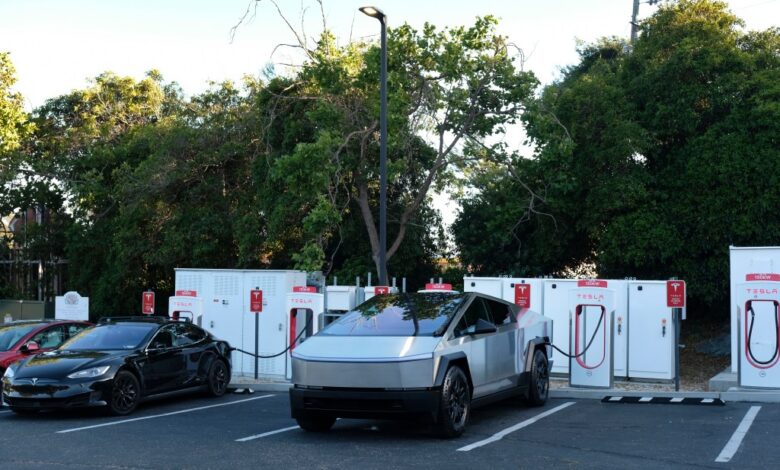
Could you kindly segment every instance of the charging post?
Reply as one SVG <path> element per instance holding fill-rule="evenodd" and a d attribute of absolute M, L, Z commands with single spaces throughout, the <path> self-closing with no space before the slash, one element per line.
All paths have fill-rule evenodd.
<path fill-rule="evenodd" d="M 615 309 L 615 291 L 609 288 L 608 281 L 593 279 L 577 280 L 577 287 L 569 290 L 568 301 L 571 325 L 569 339 L 569 386 L 588 388 L 612 388 L 614 372 L 614 332 L 613 328 Z"/>
<path fill-rule="evenodd" d="M 745 282 L 737 285 L 738 334 L 739 338 L 738 385 L 743 388 L 756 388 L 775 389 L 780 388 L 780 273 L 748 273 L 745 277 Z"/>
<path fill-rule="evenodd" d="M 671 278 L 667 283 L 667 307 L 672 307 L 672 320 L 674 324 L 675 332 L 675 342 L 674 346 L 675 362 L 675 391 L 679 391 L 680 385 L 680 350 L 682 346 L 680 343 L 680 338 L 681 322 L 686 301 L 686 286 L 685 281 L 679 280 L 675 278 Z"/>
<path fill-rule="evenodd" d="M 259 315 L 262 311 L 262 291 L 257 287 L 250 291 L 250 311 L 255 314 L 255 334 L 254 351 L 255 355 L 254 374 L 255 381 L 259 379 L 258 373 L 259 357 Z"/>

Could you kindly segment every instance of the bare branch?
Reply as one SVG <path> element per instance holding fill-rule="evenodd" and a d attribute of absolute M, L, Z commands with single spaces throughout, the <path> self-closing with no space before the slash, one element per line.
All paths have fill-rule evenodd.
<path fill-rule="evenodd" d="M 244 13 L 239 19 L 238 23 L 233 26 L 230 30 L 230 43 L 232 44 L 234 40 L 238 27 L 242 25 L 245 21 L 250 22 L 256 17 L 257 5 L 260 0 L 250 0 Z M 251 15 L 247 21 L 247 18 L 250 14 L 250 10 L 252 10 Z"/>
<path fill-rule="evenodd" d="M 307 54 L 311 59 L 311 51 L 308 50 L 307 45 L 305 38 L 302 38 L 298 31 L 294 28 L 290 22 L 284 14 L 278 4 L 275 0 L 270 0 L 275 7 L 278 13 L 290 30 L 295 37 L 299 45 Z"/>

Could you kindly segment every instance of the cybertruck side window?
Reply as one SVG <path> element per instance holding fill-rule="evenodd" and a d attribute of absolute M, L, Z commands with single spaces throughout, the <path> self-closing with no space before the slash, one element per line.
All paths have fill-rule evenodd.
<path fill-rule="evenodd" d="M 492 324 L 493 320 L 484 299 L 480 297 L 476 297 L 470 305 L 458 323 L 454 331 L 454 336 L 459 337 L 467 335 L 474 332 L 476 327 L 477 322 L 480 318 Z"/>
<path fill-rule="evenodd" d="M 492 300 L 484 299 L 491 313 L 493 321 L 496 326 L 506 325 L 510 323 L 516 322 L 516 317 L 512 313 L 511 306 Z"/>

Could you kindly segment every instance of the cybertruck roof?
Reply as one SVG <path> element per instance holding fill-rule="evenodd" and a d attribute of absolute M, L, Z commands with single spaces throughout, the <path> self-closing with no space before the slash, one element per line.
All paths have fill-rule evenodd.
<path fill-rule="evenodd" d="M 467 295 L 468 294 L 454 294 L 447 292 L 436 292 L 434 293 L 405 293 L 381 295 L 375 296 L 344 315 L 323 330 L 320 335 L 327 336 L 441 336 Z"/>

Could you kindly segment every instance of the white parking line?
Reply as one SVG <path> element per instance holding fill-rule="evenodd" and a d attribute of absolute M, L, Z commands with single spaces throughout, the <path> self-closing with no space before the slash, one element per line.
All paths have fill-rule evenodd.
<path fill-rule="evenodd" d="M 682 397 L 675 397 L 670 400 L 671 403 L 679 403 L 683 402 L 684 398 Z"/>
<path fill-rule="evenodd" d="M 746 414 L 740 424 L 715 461 L 716 462 L 729 462 L 738 450 L 743 440 L 751 426 L 756 416 L 760 410 L 762 406 L 752 406 Z"/>
<path fill-rule="evenodd" d="M 500 440 L 507 435 L 511 433 L 526 427 L 544 418 L 575 404 L 575 402 L 568 402 L 544 412 L 536 416 L 501 431 L 488 438 L 460 448 L 456 451 L 470 451 L 474 449 Z"/>
<path fill-rule="evenodd" d="M 297 429 L 301 427 L 296 425 L 297 426 L 292 426 L 276 430 L 254 435 L 239 439 L 236 439 L 236 442 L 245 442 L 281 433 Z"/>
<path fill-rule="evenodd" d="M 227 403 L 223 403 L 187 409 L 161 414 L 128 419 L 95 425 L 57 431 L 57 433 L 67 433 L 91 429 L 145 420 L 169 416 L 197 411 L 213 408 L 233 405 L 274 396 L 272 393 L 267 395 L 234 401 Z"/>

